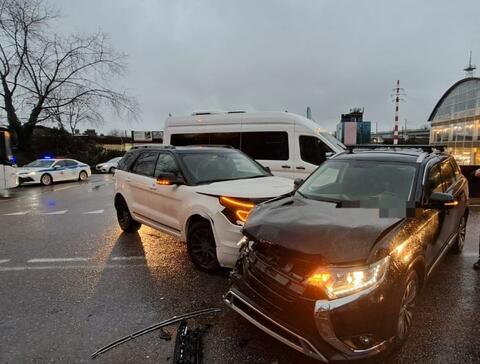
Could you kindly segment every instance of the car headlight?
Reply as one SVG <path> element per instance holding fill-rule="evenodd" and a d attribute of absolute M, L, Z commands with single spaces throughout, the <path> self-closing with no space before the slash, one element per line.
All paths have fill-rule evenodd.
<path fill-rule="evenodd" d="M 239 225 L 243 225 L 246 221 L 250 212 L 256 205 L 251 201 L 246 199 L 241 199 L 222 196 L 219 199 L 220 204 L 226 208 L 223 211 L 224 215 L 233 223 Z"/>
<path fill-rule="evenodd" d="M 314 287 L 321 289 L 326 293 L 329 299 L 336 299 L 350 295 L 377 285 L 384 279 L 389 263 L 389 256 L 388 256 L 368 266 L 352 267 L 323 267 L 319 268 L 307 278 L 307 284 Z"/>
<path fill-rule="evenodd" d="M 37 172 L 33 171 L 31 172 L 29 172 L 28 175 L 31 176 L 35 175 Z"/>

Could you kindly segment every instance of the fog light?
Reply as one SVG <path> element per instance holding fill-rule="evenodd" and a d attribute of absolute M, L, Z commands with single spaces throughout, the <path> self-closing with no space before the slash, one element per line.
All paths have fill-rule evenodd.
<path fill-rule="evenodd" d="M 363 350 L 368 349 L 374 346 L 375 346 L 376 342 L 374 335 L 368 334 L 364 334 L 362 335 L 356 336 L 348 338 L 349 339 L 344 340 L 345 344 L 346 344 L 356 350 Z"/>

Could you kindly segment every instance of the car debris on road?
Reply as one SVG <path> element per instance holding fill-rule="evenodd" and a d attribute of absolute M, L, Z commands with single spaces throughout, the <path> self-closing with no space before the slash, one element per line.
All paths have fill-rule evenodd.
<path fill-rule="evenodd" d="M 123 337 L 99 349 L 91 355 L 91 358 L 94 359 L 100 355 L 124 343 L 151 332 L 176 323 L 184 321 L 191 318 L 197 317 L 202 315 L 215 314 L 222 310 L 219 308 L 208 308 L 204 309 L 195 311 L 181 315 L 177 315 L 165 320 Z"/>

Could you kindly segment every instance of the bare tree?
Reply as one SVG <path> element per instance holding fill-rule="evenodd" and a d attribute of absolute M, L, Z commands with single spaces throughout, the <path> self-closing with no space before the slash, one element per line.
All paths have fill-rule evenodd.
<path fill-rule="evenodd" d="M 112 107 L 117 113 L 126 113 L 133 118 L 137 113 L 137 102 L 123 92 L 116 91 L 110 85 L 111 78 L 122 75 L 125 69 L 125 56 L 115 51 L 109 44 L 106 35 L 100 32 L 88 36 L 76 35 L 63 37 L 50 31 L 49 27 L 56 14 L 40 0 L 2 0 L 0 7 L 0 80 L 2 84 L 3 109 L 6 114 L 9 125 L 17 134 L 19 141 L 19 149 L 28 150 L 35 125 L 47 121 L 59 121 L 58 116 L 73 115 L 75 121 L 76 115 L 88 115 L 83 117 L 78 116 L 78 122 L 94 119 L 101 122 L 98 110 L 92 110 L 91 105 Z"/>

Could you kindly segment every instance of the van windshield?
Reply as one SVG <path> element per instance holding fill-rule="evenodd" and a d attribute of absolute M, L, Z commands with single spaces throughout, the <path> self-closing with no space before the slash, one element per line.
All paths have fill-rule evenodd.
<path fill-rule="evenodd" d="M 248 157 L 244 154 L 233 150 L 221 150 L 203 151 L 199 152 L 180 153 L 179 156 L 184 165 L 187 172 L 195 184 L 200 184 L 223 181 L 254 178 L 270 176 L 259 164 Z"/>
<path fill-rule="evenodd" d="M 326 139 L 329 143 L 333 144 L 334 146 L 341 149 L 341 150 L 345 150 L 346 148 L 346 146 L 332 135 L 326 132 L 320 132 L 321 136 Z"/>

